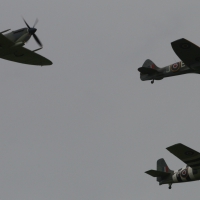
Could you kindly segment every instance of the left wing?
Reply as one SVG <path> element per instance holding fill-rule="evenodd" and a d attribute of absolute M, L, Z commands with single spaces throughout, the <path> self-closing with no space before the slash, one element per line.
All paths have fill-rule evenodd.
<path fill-rule="evenodd" d="M 191 42 L 183 38 L 178 40 L 177 40 L 171 43 L 171 45 L 174 51 L 181 60 L 189 67 L 193 69 L 200 70 L 200 47 L 199 47 Z"/>
<path fill-rule="evenodd" d="M 200 153 L 180 143 L 173 145 L 167 148 L 166 149 L 171 152 L 171 153 L 177 157 L 189 166 L 194 169 L 196 169 L 200 168 Z"/>
<path fill-rule="evenodd" d="M 18 47 L 14 49 L 12 49 L 12 48 L 7 51 L 4 53 L 0 54 L 0 58 L 16 62 L 25 64 L 36 65 L 42 66 L 47 65 L 52 65 L 52 62 L 46 58 L 38 54 L 33 51 L 27 49 L 23 47 Z"/>

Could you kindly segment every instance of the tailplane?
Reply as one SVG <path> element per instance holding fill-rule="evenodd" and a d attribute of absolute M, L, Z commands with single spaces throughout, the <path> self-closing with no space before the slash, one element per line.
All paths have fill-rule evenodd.
<path fill-rule="evenodd" d="M 161 160 L 160 158 L 157 162 L 157 170 L 149 170 L 144 173 L 146 173 L 154 177 L 157 177 L 157 180 L 159 183 L 166 179 L 168 179 L 169 175 L 171 175 L 173 171 L 171 170 L 170 170 L 165 161 L 162 157 Z"/>
<path fill-rule="evenodd" d="M 171 174 L 167 172 L 163 172 L 155 170 L 149 170 L 144 173 L 146 173 L 152 176 L 153 177 L 157 177 L 157 178 L 161 177 L 165 177 Z"/>
<path fill-rule="evenodd" d="M 159 72 L 159 70 L 160 68 L 155 65 L 151 60 L 147 59 L 144 63 L 142 67 L 138 68 L 138 71 L 142 73 L 143 74 L 155 74 L 153 73 Z"/>

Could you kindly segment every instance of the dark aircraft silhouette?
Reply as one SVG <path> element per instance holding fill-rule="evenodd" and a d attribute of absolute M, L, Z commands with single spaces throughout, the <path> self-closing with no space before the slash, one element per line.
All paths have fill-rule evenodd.
<path fill-rule="evenodd" d="M 24 19 L 25 25 L 26 23 L 27 28 L 24 28 L 13 31 L 4 35 L 1 33 L 4 33 L 10 30 L 10 29 L 0 32 L 0 58 L 5 59 L 11 61 L 22 63 L 24 64 L 37 65 L 43 66 L 44 65 L 52 65 L 52 62 L 46 58 L 34 52 L 42 49 L 42 44 L 38 37 L 37 37 L 35 33 L 37 30 L 35 27 L 36 23 L 37 25 L 38 20 L 36 20 L 32 28 L 28 25 L 28 24 Z M 40 47 L 41 48 L 32 51 L 27 49 L 23 47 L 27 41 L 32 37 L 30 36 L 32 36 Z"/>
<path fill-rule="evenodd" d="M 174 183 L 178 183 L 194 181 L 200 180 L 200 153 L 180 143 L 178 143 L 167 148 L 168 152 L 169 151 L 178 158 L 186 164 L 184 167 L 174 171 L 169 169 L 169 168 L 163 158 L 159 159 L 157 162 L 157 170 L 149 170 L 144 173 L 146 173 L 154 177 L 157 177 L 157 181 L 159 182 L 159 185 L 168 184 L 169 184 L 169 189 L 171 189 L 171 185 Z"/>
<path fill-rule="evenodd" d="M 181 60 L 181 61 L 162 68 L 157 67 L 151 60 L 147 59 L 144 63 L 142 67 L 138 68 L 138 70 L 140 73 L 140 77 L 142 81 L 149 80 L 151 80 L 152 85 L 153 84 L 155 79 L 156 80 L 161 80 L 166 77 L 175 76 L 190 73 L 195 73 L 199 74 L 200 72 L 200 47 L 183 38 L 175 41 L 171 43 L 171 45 L 174 51 Z"/>

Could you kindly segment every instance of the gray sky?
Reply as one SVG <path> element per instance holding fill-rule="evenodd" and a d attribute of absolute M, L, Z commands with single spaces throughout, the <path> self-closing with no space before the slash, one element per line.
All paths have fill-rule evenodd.
<path fill-rule="evenodd" d="M 152 59 L 158 66 L 162 67 L 173 63 L 179 60 L 171 48 L 170 42 L 184 37 L 200 46 L 200 39 L 199 12 L 200 2 L 196 0 L 150 0 L 146 1 L 126 0 L 106 0 L 96 1 L 92 0 L 40 1 L 21 0 L 15 1 L 7 0 L 1 2 L 1 31 L 11 28 L 13 30 L 26 27 L 21 18 L 22 15 L 32 27 L 36 18 L 39 19 L 37 35 L 45 47 L 39 53 L 53 61 L 54 65 L 43 67 L 31 66 L 0 60 L 0 161 L 0 199 L 5 200 L 61 200 L 65 199 L 74 200 L 98 200 L 167 199 L 174 198 L 181 199 L 198 198 L 200 182 L 196 182 L 181 184 L 174 184 L 169 191 L 167 185 L 159 186 L 155 179 L 143 173 L 149 169 L 156 169 L 156 160 L 163 157 L 171 169 L 178 169 L 185 165 L 164 148 L 180 142 L 200 152 L 200 122 L 199 94 L 200 76 L 194 74 L 170 78 L 158 81 L 153 85 L 148 82 L 140 81 L 138 69 L 147 58 Z M 26 46 L 29 50 L 39 48 L 32 38 Z"/>

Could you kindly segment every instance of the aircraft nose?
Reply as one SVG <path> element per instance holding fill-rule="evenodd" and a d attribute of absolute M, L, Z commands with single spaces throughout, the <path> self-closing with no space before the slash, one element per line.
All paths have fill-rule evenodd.
<path fill-rule="evenodd" d="M 36 28 L 30 28 L 29 31 L 29 32 L 32 36 L 37 30 Z"/>

